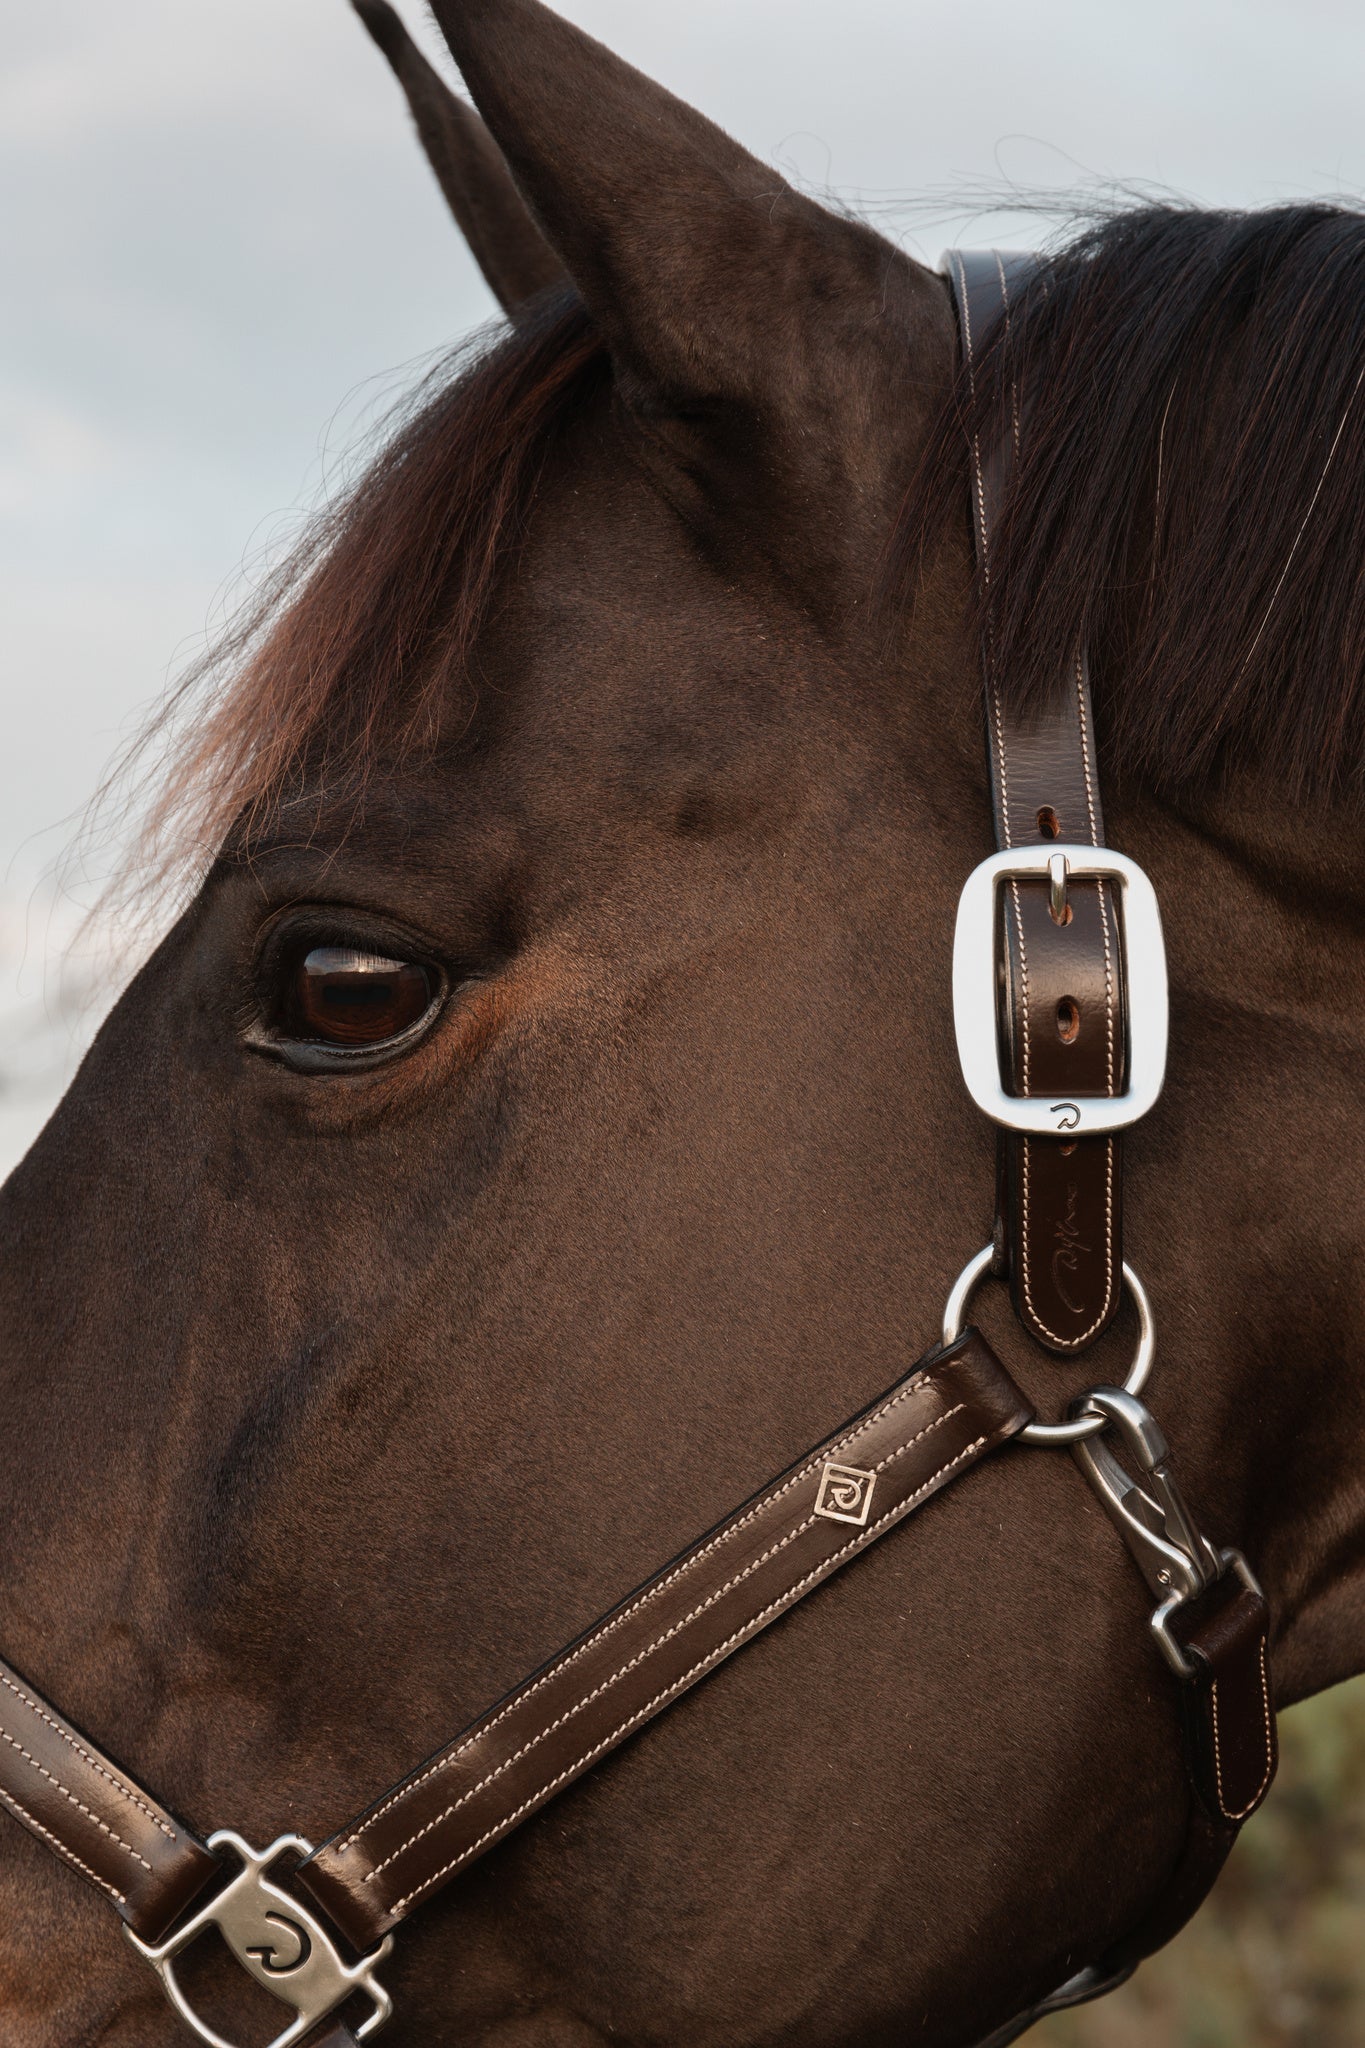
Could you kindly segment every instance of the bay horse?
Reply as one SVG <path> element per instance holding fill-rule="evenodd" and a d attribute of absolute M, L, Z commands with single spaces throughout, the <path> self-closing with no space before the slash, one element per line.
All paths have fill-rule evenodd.
<path fill-rule="evenodd" d="M 963 427 L 1002 417 L 1002 375 L 962 393 L 948 286 L 859 222 L 827 212 L 536 0 L 436 0 L 435 12 L 482 118 L 450 95 L 381 0 L 355 2 L 404 84 L 427 150 L 508 320 L 472 368 L 437 387 L 282 579 L 173 771 L 165 815 L 208 857 L 193 899 L 106 1022 L 62 1105 L 0 1197 L 4 1655 L 192 1823 L 270 1835 L 337 1824 L 896 1374 L 932 1338 L 947 1287 L 988 1227 L 991 1137 L 960 1085 L 947 994 L 956 892 L 990 842 L 978 686 L 982 636 L 1022 702 L 1082 634 L 1091 651 L 1113 840 L 1143 862 L 1165 905 L 1175 1026 L 1167 1091 L 1130 1148 L 1129 1237 L 1161 1322 L 1155 1398 L 1205 1522 L 1250 1557 L 1273 1603 L 1276 1696 L 1283 1705 L 1365 1668 L 1365 813 L 1365 584 L 1358 567 L 1365 444 L 1365 218 L 1325 205 L 1241 215 L 1152 206 L 1100 220 L 1045 266 L 1018 311 L 1012 357 L 1028 420 L 991 591 L 973 594 Z M 1171 1689 L 1143 1631 L 1143 1590 L 1070 1459 L 1016 1447 L 974 1472 L 520 1830 L 413 1922 L 391 1963 L 395 2048 L 970 2044 L 1104 1949 L 1161 1894 L 1188 1816 Z M 8 1823 L 0 1828 L 0 2031 L 8 2048 L 161 2048 L 182 2036 L 158 1989 L 69 1871 Z M 1079 1368 L 1030 1350 L 989 1300 L 982 1317 L 1040 1408 L 1065 1404 Z"/>

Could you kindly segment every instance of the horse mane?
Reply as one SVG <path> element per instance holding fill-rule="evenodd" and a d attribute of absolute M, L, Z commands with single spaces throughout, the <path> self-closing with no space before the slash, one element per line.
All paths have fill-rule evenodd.
<path fill-rule="evenodd" d="M 352 792 L 358 804 L 377 762 L 433 743 L 493 602 L 497 579 L 516 550 L 555 431 L 584 405 L 608 374 L 605 348 L 576 295 L 551 291 L 470 352 L 458 351 L 424 380 L 353 489 L 313 521 L 287 560 L 270 575 L 226 633 L 179 683 L 137 744 L 137 756 L 160 756 L 155 800 L 129 866 L 129 892 L 136 900 L 204 865 L 231 831 L 246 846 L 273 823 L 292 794 Z"/>
<path fill-rule="evenodd" d="M 989 591 L 980 592 L 975 625 L 1004 695 L 1022 710 L 1055 688 L 1079 642 L 1089 650 L 1101 743 L 1117 771 L 1170 789 L 1206 780 L 1231 763 L 1257 764 L 1292 794 L 1359 795 L 1365 769 L 1365 216 L 1332 204 L 1299 204 L 1249 213 L 1147 205 L 1094 221 L 1040 267 L 989 339 L 972 384 L 961 375 L 909 493 L 892 558 L 899 598 L 908 598 L 945 532 L 963 528 L 968 437 L 1006 441 L 1019 426 L 1019 458 L 1004 502 Z"/>
<path fill-rule="evenodd" d="M 1022 436 L 975 625 L 1005 694 L 1022 709 L 1054 688 L 1078 642 L 1090 652 L 1101 744 L 1113 770 L 1171 787 L 1204 780 L 1229 760 L 1257 761 L 1291 792 L 1359 793 L 1365 781 L 1365 578 L 1360 568 L 1365 467 L 1365 215 L 1319 203 L 1242 214 L 1146 205 L 1093 222 L 1042 264 L 939 415 L 902 512 L 885 589 L 903 613 L 945 537 L 963 530 L 968 437 Z M 157 792 L 127 871 L 137 901 L 201 866 L 233 830 L 248 845 L 293 793 L 363 792 L 377 763 L 434 741 L 522 533 L 554 435 L 609 379 L 607 349 L 576 296 L 548 293 L 478 351 L 439 366 L 349 496 L 322 514 L 209 654 L 179 684 L 137 746 L 162 759 Z"/>

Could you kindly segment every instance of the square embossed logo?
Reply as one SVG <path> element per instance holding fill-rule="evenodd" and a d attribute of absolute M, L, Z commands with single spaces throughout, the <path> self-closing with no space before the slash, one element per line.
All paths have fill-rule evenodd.
<path fill-rule="evenodd" d="M 863 1527 L 868 1521 L 875 1482 L 875 1473 L 827 1461 L 823 1469 L 814 1509 L 815 1514 L 824 1518 Z"/>

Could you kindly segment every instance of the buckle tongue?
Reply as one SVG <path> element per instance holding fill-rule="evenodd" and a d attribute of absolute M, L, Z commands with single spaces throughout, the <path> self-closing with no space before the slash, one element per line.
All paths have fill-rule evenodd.
<path fill-rule="evenodd" d="M 317 1915 L 268 1878 L 266 1871 L 286 1851 L 311 1856 L 313 1846 L 300 1836 L 286 1833 L 260 1853 L 232 1830 L 221 1830 L 207 1838 L 210 1850 L 230 1849 L 243 1866 L 215 1896 L 162 1944 L 150 1947 L 125 1926 L 125 1936 L 158 1974 L 172 2006 L 206 2048 L 238 2048 L 212 2029 L 189 2005 L 174 1972 L 175 1959 L 210 1927 L 215 1927 L 239 1964 L 254 1981 L 295 2012 L 295 2018 L 271 2043 L 269 2048 L 294 2048 L 319 2022 L 357 1992 L 369 1997 L 374 2010 L 354 2031 L 362 2041 L 376 2032 L 392 2014 L 391 1999 L 371 1974 L 394 1946 L 391 1934 L 356 1964 L 347 1964 Z"/>

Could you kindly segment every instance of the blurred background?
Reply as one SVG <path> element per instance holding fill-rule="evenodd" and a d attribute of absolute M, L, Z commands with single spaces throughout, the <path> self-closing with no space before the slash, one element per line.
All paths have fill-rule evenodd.
<path fill-rule="evenodd" d="M 198 652 L 328 488 L 375 420 L 445 349 L 495 312 L 420 156 L 395 85 L 344 0 L 43 0 L 0 0 L 0 789 L 0 1176 L 33 1140 L 136 952 L 97 910 L 118 835 L 79 833 L 90 797 L 166 685 Z M 564 10 L 812 191 L 856 207 L 930 263 L 950 242 L 1028 246 L 1064 220 L 1068 194 L 1116 184 L 1167 188 L 1210 205 L 1365 191 L 1365 12 L 1330 0 L 1141 0 L 925 0 L 570 0 Z M 1120 1996 L 1030 2035 L 1043 2048 L 1357 2048 L 1365 2038 L 1365 1685 L 1358 1682 L 1286 1716 L 1284 1778 L 1195 1927 Z M 408 21 L 439 62 L 440 42 L 410 4 Z M 1010 196 L 1043 192 L 1053 207 L 1019 209 Z"/>

